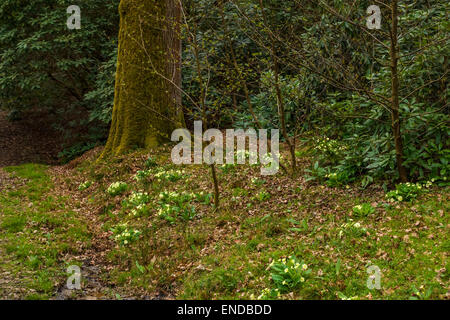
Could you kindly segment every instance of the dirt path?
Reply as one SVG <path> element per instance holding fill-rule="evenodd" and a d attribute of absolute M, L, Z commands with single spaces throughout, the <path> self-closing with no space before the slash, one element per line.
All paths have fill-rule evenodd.
<path fill-rule="evenodd" d="M 53 119 L 43 111 L 30 111 L 24 114 L 20 121 L 8 121 L 6 112 L 0 110 L 0 192 L 14 191 L 25 184 L 25 182 L 14 178 L 1 168 L 28 163 L 39 163 L 51 165 L 59 164 L 57 155 L 61 148 L 61 139 L 58 133 L 51 126 Z M 90 215 L 86 214 L 85 218 L 90 226 L 91 232 L 95 233 L 93 249 L 82 251 L 77 257 L 71 257 L 76 261 L 83 263 L 82 273 L 83 285 L 81 290 L 71 291 L 66 288 L 65 281 L 59 284 L 53 298 L 58 300 L 75 299 L 83 299 L 87 300 L 116 298 L 107 294 L 112 288 L 102 278 L 107 266 L 104 261 L 104 256 L 108 249 L 104 247 L 108 244 L 105 233 L 100 230 L 100 224 L 96 221 L 97 217 L 91 213 Z M 12 271 L 0 268 L 0 299 L 20 299 L 33 292 L 21 280 L 24 276 L 23 272 L 18 274 Z M 69 187 L 57 179 L 66 176 L 71 173 L 63 166 L 52 166 L 48 171 L 55 180 L 55 190 L 51 191 L 53 196 L 66 194 L 70 192 Z M 4 239 L 0 238 L 0 266 L 5 263 L 4 259 L 16 259 L 5 252 L 3 243 Z M 0 211 L 0 223 L 3 215 Z"/>
<path fill-rule="evenodd" d="M 67 199 L 65 205 L 79 213 L 79 218 L 83 220 L 92 236 L 91 244 L 88 248 L 81 244 L 80 249 L 76 254 L 64 254 L 63 261 L 75 261 L 81 264 L 82 285 L 81 290 L 69 290 L 66 285 L 66 279 L 55 279 L 55 290 L 49 299 L 57 300 L 70 300 L 74 299 L 87 300 L 120 299 L 159 299 L 159 295 L 150 296 L 142 290 L 133 290 L 133 292 L 125 292 L 109 281 L 109 272 L 115 267 L 108 261 L 107 256 L 114 244 L 110 240 L 108 232 L 104 231 L 98 214 L 101 208 L 97 208 L 90 204 L 87 198 L 79 197 L 67 177 L 72 175 L 73 164 L 59 165 L 57 155 L 61 148 L 61 138 L 59 133 L 52 129 L 51 124 L 55 119 L 41 111 L 30 111 L 23 115 L 22 120 L 10 122 L 7 118 L 7 113 L 0 110 L 0 192 L 5 194 L 9 191 L 15 191 L 27 184 L 26 179 L 19 179 L 6 172 L 3 167 L 32 163 L 38 163 L 50 165 L 47 172 L 53 181 L 54 188 L 49 193 L 54 198 L 63 197 Z M 35 274 L 28 275 L 20 266 L 20 261 L 13 255 L 9 254 L 5 251 L 6 239 L 0 238 L 0 299 L 21 299 L 35 292 L 28 283 L 24 283 L 24 278 L 35 279 Z M 8 266 L 17 265 L 17 268 L 2 268 L 8 261 Z M 0 206 L 0 225 L 4 217 Z M 34 205 L 39 207 L 39 202 Z"/>
<path fill-rule="evenodd" d="M 55 286 L 53 293 L 49 298 L 53 300 L 88 300 L 123 299 L 141 299 L 146 298 L 138 295 L 125 294 L 115 287 L 108 279 L 108 273 L 113 267 L 106 259 L 107 254 L 113 246 L 109 238 L 109 234 L 102 230 L 102 225 L 97 214 L 89 205 L 86 200 L 75 197 L 69 197 L 65 205 L 79 213 L 79 220 L 83 221 L 92 236 L 90 243 L 79 241 L 75 244 L 80 250 L 75 252 L 61 252 L 58 258 L 62 272 L 66 267 L 63 261 L 73 261 L 82 265 L 81 270 L 82 285 L 80 290 L 69 290 L 66 285 L 66 278 L 58 276 L 52 279 Z M 38 293 L 33 289 L 37 276 L 37 271 L 24 268 L 22 260 L 13 254 L 7 252 L 6 248 L 11 245 L 2 228 L 5 216 L 3 212 L 4 207 L 0 202 L 0 300 L 7 299 L 20 299 Z M 67 196 L 71 191 L 64 179 L 72 173 L 64 166 L 53 166 L 48 169 L 48 174 L 53 178 L 54 186 L 47 195 L 56 198 Z M 17 177 L 0 168 L 0 191 L 4 196 L 10 192 L 16 192 L 27 185 L 30 180 Z M 42 249 L 34 238 L 32 245 L 35 249 Z M 40 229 L 36 229 L 33 234 L 37 235 L 44 236 Z M 31 206 L 40 207 L 40 200 L 36 200 Z M 27 222 L 27 227 L 32 228 L 31 224 Z M 91 210 L 83 210 L 87 207 Z M 55 210 L 55 214 L 61 213 Z M 77 209 L 81 204 L 82 208 Z M 70 224 L 63 227 L 70 227 Z M 17 210 L 17 214 L 22 213 Z"/>
<path fill-rule="evenodd" d="M 87 199 L 75 197 L 74 194 L 67 200 L 67 204 L 72 208 L 81 207 L 78 211 L 92 235 L 92 246 L 88 248 L 84 248 L 77 255 L 69 257 L 65 257 L 66 260 L 76 261 L 82 264 L 81 270 L 82 282 L 82 286 L 81 290 L 69 290 L 64 281 L 58 285 L 58 289 L 53 299 L 60 300 L 76 299 L 83 300 L 93 300 L 114 299 L 115 297 L 110 294 L 115 290 L 108 281 L 105 276 L 112 268 L 106 260 L 106 256 L 112 245 L 108 233 L 102 230 L 102 224 L 97 213 L 96 208 L 92 208 L 87 201 Z M 63 196 L 73 192 L 65 177 L 72 175 L 70 165 L 54 166 L 49 169 L 49 173 L 51 176 L 55 187 L 52 193 L 55 196 Z M 121 297 L 125 298 L 121 293 Z"/>
<path fill-rule="evenodd" d="M 60 149 L 61 143 L 60 135 L 52 129 L 50 125 L 51 121 L 50 116 L 44 112 L 34 111 L 30 111 L 24 114 L 21 120 L 12 122 L 7 120 L 7 113 L 0 110 L 0 168 L 7 166 L 17 165 L 25 163 L 34 163 L 55 164 L 59 161 L 57 155 Z"/>
<path fill-rule="evenodd" d="M 78 211 L 92 235 L 91 245 L 89 248 L 85 248 L 75 256 L 67 257 L 65 259 L 82 263 L 81 273 L 83 281 L 82 290 L 68 290 L 65 282 L 61 282 L 53 299 L 60 300 L 76 299 L 81 300 L 102 300 L 117 299 L 120 295 L 120 299 L 128 300 L 143 299 L 155 299 L 141 290 L 135 290 L 135 292 L 124 292 L 121 288 L 116 288 L 115 284 L 110 282 L 108 274 L 116 267 L 108 260 L 107 255 L 114 246 L 114 242 L 110 239 L 110 235 L 107 231 L 103 230 L 103 224 L 100 218 L 99 213 L 102 207 L 96 207 L 89 203 L 88 198 L 77 197 L 71 188 L 71 184 L 64 178 L 73 174 L 70 169 L 73 163 L 61 166 L 54 166 L 48 170 L 52 178 L 55 187 L 52 193 L 55 196 L 63 196 L 71 193 L 72 195 L 67 203 L 72 208 L 80 207 Z"/>

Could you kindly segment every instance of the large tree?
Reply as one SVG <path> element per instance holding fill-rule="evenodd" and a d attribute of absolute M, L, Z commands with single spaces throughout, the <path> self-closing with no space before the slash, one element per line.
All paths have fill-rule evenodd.
<path fill-rule="evenodd" d="M 112 122 L 108 139 L 102 158 L 123 153 L 132 148 L 148 148 L 156 146 L 169 139 L 172 131 L 176 128 L 183 126 L 184 122 L 181 107 L 181 44 L 180 35 L 181 15 L 180 0 L 121 0 L 119 7 L 120 17 L 119 43 L 114 102 Z"/>

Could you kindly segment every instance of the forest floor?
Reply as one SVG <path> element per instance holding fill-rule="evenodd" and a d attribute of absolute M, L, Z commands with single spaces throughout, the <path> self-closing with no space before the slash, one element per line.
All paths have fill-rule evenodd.
<path fill-rule="evenodd" d="M 96 242 L 90 240 L 92 232 L 87 228 L 96 224 L 76 216 L 77 209 L 67 211 L 68 199 L 63 189 L 54 184 L 52 179 L 66 173 L 56 166 L 59 162 L 58 153 L 61 149 L 61 137 L 49 124 L 54 122 L 50 114 L 42 111 L 30 110 L 14 121 L 7 120 L 7 112 L 0 110 L 0 277 L 0 299 L 19 299 L 23 298 L 36 299 L 43 298 L 66 299 L 72 298 L 95 299 L 106 296 L 110 291 L 102 281 L 97 259 L 101 258 L 101 250 L 95 247 Z M 64 266 L 72 260 L 76 260 L 78 264 L 83 264 L 83 290 L 79 292 L 68 291 L 63 280 L 67 278 Z M 24 229 L 28 219 L 32 220 Z M 80 205 L 71 201 L 70 205 Z M 92 246 L 95 250 L 88 250 Z"/>
<path fill-rule="evenodd" d="M 0 167 L 29 163 L 34 163 L 57 164 L 59 159 L 57 155 L 60 150 L 61 140 L 60 136 L 49 125 L 52 121 L 48 114 L 42 111 L 31 110 L 22 116 L 22 119 L 17 121 L 8 121 L 7 116 L 7 112 L 0 110 Z"/>
<path fill-rule="evenodd" d="M 95 149 L 68 164 L 55 166 L 9 163 L 0 170 L 0 299 L 236 299 L 267 298 L 264 289 L 271 295 L 277 287 L 272 278 L 271 263 L 292 255 L 308 268 L 303 281 L 283 292 L 279 299 L 450 299 L 449 189 L 433 186 L 413 202 L 387 202 L 383 188 L 375 183 L 364 190 L 357 184 L 335 188 L 306 182 L 301 172 L 295 179 L 284 175 L 260 176 L 258 167 L 246 165 L 218 167 L 221 195 L 221 207 L 215 211 L 211 203 L 212 184 L 208 167 L 197 165 L 178 167 L 171 163 L 169 146 L 149 151 L 137 151 L 106 162 L 96 162 L 101 148 Z M 67 269 L 70 265 L 80 266 L 82 275 L 81 291 L 66 289 Z M 370 289 L 367 285 L 369 266 L 380 268 L 381 289 Z M 301 151 L 300 168 L 307 168 L 311 161 L 307 149 Z M 354 206 L 364 204 L 374 209 L 363 215 L 355 215 Z M 113 182 L 122 182 L 124 188 L 113 195 L 110 187 Z"/>
<path fill-rule="evenodd" d="M 211 182 L 208 168 L 204 166 L 186 166 L 180 168 L 171 164 L 169 148 L 165 147 L 151 151 L 153 161 L 146 161 L 149 152 L 138 151 L 107 162 L 96 163 L 101 147 L 66 165 L 49 167 L 35 164 L 29 164 L 4 168 L 0 176 L 0 205 L 1 269 L 0 296 L 4 298 L 57 299 L 169 299 L 176 298 L 199 299 L 247 299 L 260 296 L 264 289 L 275 289 L 269 264 L 279 258 L 294 256 L 307 265 L 310 272 L 303 284 L 280 295 L 281 299 L 424 299 L 449 298 L 449 195 L 448 188 L 433 187 L 414 202 L 387 203 L 383 189 L 376 185 L 363 190 L 357 185 L 337 188 L 307 183 L 301 176 L 294 179 L 281 174 L 265 177 L 259 176 L 259 168 L 246 165 L 220 167 L 221 209 L 213 210 L 211 203 Z M 64 289 L 67 278 L 66 267 L 73 264 L 81 266 L 83 282 L 81 291 Z M 381 290 L 372 290 L 367 287 L 367 268 L 374 265 L 381 269 Z M 365 216 L 355 216 L 352 209 L 356 204 L 370 204 L 375 210 Z M 126 183 L 126 189 L 113 196 L 108 191 L 109 185 L 118 181 Z M 140 237 L 132 237 L 133 230 L 141 232 Z M 159 216 L 160 208 L 169 210 Z M 162 192 L 178 192 L 168 196 Z M 136 181 L 136 174 L 144 178 Z M 308 165 L 306 157 L 302 166 Z"/>

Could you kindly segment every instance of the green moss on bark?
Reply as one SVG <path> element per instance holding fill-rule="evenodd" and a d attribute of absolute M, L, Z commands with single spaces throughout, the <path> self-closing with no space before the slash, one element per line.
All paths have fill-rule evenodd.
<path fill-rule="evenodd" d="M 170 35 L 177 34 L 169 28 L 176 29 L 167 13 L 172 14 L 173 9 L 168 7 L 173 0 L 162 1 L 146 0 L 121 0 L 119 8 L 120 14 L 120 24 L 118 58 L 115 88 L 115 95 L 111 127 L 107 143 L 101 158 L 121 154 L 132 148 L 148 148 L 156 146 L 169 139 L 172 131 L 176 128 L 182 127 L 184 122 L 177 94 L 178 89 L 174 90 L 172 82 L 166 80 L 174 78 L 168 75 L 169 70 L 174 70 L 174 64 L 178 69 L 179 56 L 174 56 L 167 40 L 168 29 Z M 173 81 L 178 85 L 180 78 Z"/>

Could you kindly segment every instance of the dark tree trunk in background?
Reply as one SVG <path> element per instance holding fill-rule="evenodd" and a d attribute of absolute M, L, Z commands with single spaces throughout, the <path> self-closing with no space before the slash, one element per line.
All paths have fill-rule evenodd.
<path fill-rule="evenodd" d="M 391 72 L 392 100 L 391 109 L 392 127 L 395 145 L 397 166 L 399 177 L 401 182 L 407 182 L 408 179 L 406 170 L 403 164 L 403 145 L 401 131 L 401 126 L 399 112 L 399 89 L 398 66 L 399 53 L 398 42 L 398 0 L 392 0 L 392 17 L 391 40 L 390 52 Z"/>

